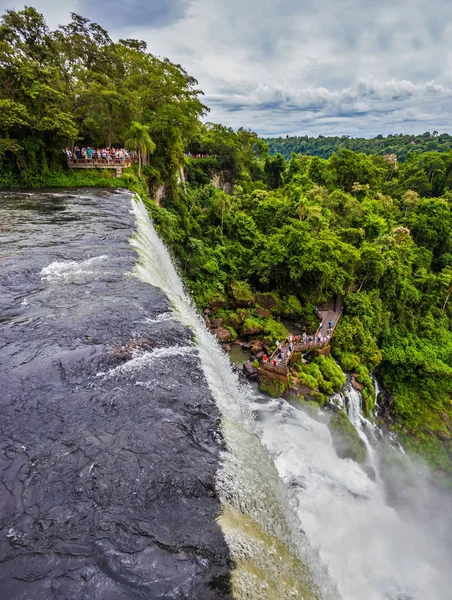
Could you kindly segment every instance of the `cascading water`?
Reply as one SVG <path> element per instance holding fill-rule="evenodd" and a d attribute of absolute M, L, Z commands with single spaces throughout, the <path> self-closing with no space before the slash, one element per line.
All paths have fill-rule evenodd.
<path fill-rule="evenodd" d="M 153 229 L 143 205 L 135 200 L 133 208 L 138 224 L 138 234 L 132 242 L 141 257 L 136 272 L 140 278 L 160 287 L 172 299 L 176 316 L 194 331 L 206 378 L 222 413 L 224 435 L 230 449 L 218 482 L 218 488 L 224 503 L 253 518 L 266 533 L 284 541 L 287 545 L 298 544 L 297 553 L 312 568 L 312 556 L 303 536 L 294 535 L 300 523 L 311 544 L 318 548 L 319 557 L 328 567 L 344 600 L 445 600 L 449 593 L 447 567 L 450 557 L 450 540 L 445 536 L 437 537 L 437 525 L 424 510 L 425 506 L 417 507 L 417 512 L 404 514 L 404 518 L 387 504 L 385 490 L 379 479 L 372 481 L 361 467 L 352 461 L 339 459 L 333 448 L 330 434 L 326 424 L 316 421 L 283 400 L 270 400 L 246 388 L 239 389 L 225 358 L 218 346 L 196 315 L 186 296 L 165 248 Z M 368 448 L 371 462 L 375 464 L 374 449 L 366 434 L 366 429 L 373 425 L 361 415 L 359 391 L 348 389 L 350 417 Z M 260 440 L 271 453 L 280 477 L 286 485 L 291 502 L 288 506 L 278 490 L 278 484 L 260 447 L 249 434 L 257 431 L 249 417 L 249 407 L 258 418 Z M 236 527 L 232 536 L 225 526 L 226 536 L 236 557 L 244 559 L 242 541 Z M 316 570 L 317 582 L 321 581 L 323 597 L 329 600 L 337 595 L 325 574 Z M 274 598 L 291 597 L 281 592 Z M 289 515 L 298 515 L 298 522 Z M 242 524 L 242 532 L 249 525 Z"/>
<path fill-rule="evenodd" d="M 147 600 L 151 598 L 230 599 L 228 574 L 233 556 L 232 586 L 236 600 L 336 600 L 448 600 L 452 532 L 449 499 L 430 486 L 424 471 L 410 467 L 385 443 L 373 440 L 356 398 L 349 398 L 350 415 L 371 447 L 378 476 L 374 482 L 356 462 L 337 458 L 323 412 L 317 421 L 284 400 L 271 400 L 248 386 L 240 386 L 226 356 L 200 320 L 185 293 L 167 251 L 154 230 L 142 203 L 128 194 L 91 191 L 30 194 L 0 193 L 2 260 L 0 291 L 2 303 L 0 385 L 1 430 L 0 457 L 0 589 L 8 600 L 66 600 L 74 597 L 101 600 Z"/>
<path fill-rule="evenodd" d="M 310 598 L 321 597 L 333 600 L 338 597 L 335 588 L 303 534 L 298 531 L 299 525 L 291 514 L 277 475 L 268 456 L 256 437 L 257 429 L 249 408 L 250 390 L 241 388 L 226 356 L 212 335 L 208 332 L 185 293 L 167 250 L 153 228 L 143 203 L 137 199 L 133 201 L 133 210 L 137 223 L 137 231 L 131 242 L 138 252 L 139 260 L 133 272 L 142 280 L 158 287 L 166 293 L 173 305 L 176 318 L 193 330 L 205 376 L 222 415 L 222 429 L 229 452 L 225 453 L 223 467 L 217 479 L 217 489 L 226 510 L 220 522 L 238 567 L 233 578 L 236 598 Z M 299 559 L 307 566 L 314 577 L 299 563 Z M 275 561 L 275 552 L 284 558 Z"/>

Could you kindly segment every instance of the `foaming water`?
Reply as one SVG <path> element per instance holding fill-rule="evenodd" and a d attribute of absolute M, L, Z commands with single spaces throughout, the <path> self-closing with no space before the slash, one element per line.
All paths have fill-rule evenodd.
<path fill-rule="evenodd" d="M 102 264 L 108 260 L 108 256 L 103 255 L 95 257 L 82 261 L 56 261 L 41 270 L 41 275 L 43 279 L 51 282 L 56 281 L 72 283 L 76 281 L 82 281 L 92 277 L 103 273 L 102 268 Z"/>
<path fill-rule="evenodd" d="M 291 509 L 289 501 L 272 461 L 257 437 L 259 430 L 249 409 L 254 394 L 250 388 L 240 386 L 227 357 L 215 339 L 206 329 L 187 296 L 166 248 L 155 232 L 143 203 L 138 198 L 132 201 L 132 209 L 137 222 L 137 233 L 130 241 L 140 256 L 134 272 L 141 280 L 158 287 L 171 299 L 177 319 L 193 330 L 205 377 L 222 415 L 222 430 L 228 451 L 224 455 L 223 467 L 217 477 L 217 489 L 226 512 L 220 522 L 234 558 L 238 566 L 233 580 L 235 597 L 252 599 L 271 598 L 322 598 L 333 600 L 339 596 L 316 552 L 312 549 Z M 291 556 L 289 572 L 281 575 L 280 559 L 274 554 L 278 544 L 283 546 L 286 554 Z M 281 585 L 277 595 L 263 595 L 262 589 L 278 581 Z M 252 519 L 254 529 L 251 535 L 247 519 Z"/>
<path fill-rule="evenodd" d="M 444 507 L 450 502 L 430 488 L 425 472 L 409 465 L 404 468 L 416 482 L 411 491 L 419 500 L 411 506 L 390 507 L 387 496 L 388 479 L 397 482 L 398 474 L 384 473 L 373 481 L 356 462 L 339 459 L 334 450 L 327 424 L 315 420 L 282 400 L 269 400 L 248 387 L 240 387 L 223 352 L 200 320 L 186 295 L 166 249 L 154 230 L 142 201 L 134 200 L 132 208 L 139 228 L 131 242 L 140 257 L 134 272 L 140 279 L 161 288 L 172 301 L 175 317 L 193 330 L 206 379 L 222 414 L 222 427 L 228 449 L 216 483 L 226 514 L 220 521 L 226 538 L 237 563 L 235 592 L 238 598 L 306 598 L 299 588 L 293 597 L 288 591 L 268 592 L 275 577 L 293 582 L 294 572 L 282 574 L 276 569 L 283 552 L 288 551 L 295 566 L 299 557 L 314 572 L 316 593 L 329 600 L 340 597 L 349 600 L 445 600 L 450 596 L 448 569 L 451 556 L 450 537 L 440 532 L 442 524 L 451 527 Z M 349 400 L 348 415 L 367 447 L 370 465 L 379 474 L 382 449 L 393 458 L 394 450 L 378 439 L 374 425 L 361 414 L 361 398 L 359 392 L 350 387 L 345 390 Z M 433 499 L 446 515 L 426 508 Z M 275 470 L 261 442 L 273 458 Z M 242 569 L 250 561 L 254 569 Z M 322 565 L 327 565 L 334 584 Z M 304 570 L 294 566 L 299 577 Z M 257 415 L 259 424 L 253 421 L 252 414 Z M 285 483 L 285 491 L 281 489 L 280 481 Z M 341 395 L 339 404 L 346 405 Z"/>
<path fill-rule="evenodd" d="M 353 460 L 340 460 L 334 451 L 327 425 L 313 421 L 308 415 L 282 401 L 273 401 L 271 405 L 255 404 L 262 422 L 263 442 L 273 453 L 280 477 L 292 491 L 297 512 L 311 543 L 318 545 L 321 557 L 329 567 L 343 597 L 349 600 L 409 600 L 445 600 L 450 594 L 448 566 L 451 556 L 450 537 L 439 535 L 438 528 L 448 523 L 448 516 L 429 510 L 429 504 L 436 500 L 443 510 L 451 504 L 430 488 L 424 472 L 413 467 L 410 475 L 415 481 L 409 491 L 415 497 L 424 496 L 412 510 L 403 505 L 396 510 L 388 505 L 385 488 L 378 477 L 374 483 Z M 378 457 L 378 451 L 367 441 L 373 452 L 373 461 Z M 386 451 L 395 452 L 388 447 Z"/>
<path fill-rule="evenodd" d="M 133 357 L 124 364 L 118 366 L 105 373 L 104 371 L 97 374 L 98 377 L 114 377 L 119 374 L 127 373 L 131 375 L 135 372 L 140 371 L 144 368 L 150 368 L 155 361 L 163 361 L 167 358 L 187 355 L 191 355 L 194 349 L 190 346 L 176 346 L 174 347 L 170 347 L 158 348 L 149 352 L 143 352 L 139 350 L 136 350 Z"/>

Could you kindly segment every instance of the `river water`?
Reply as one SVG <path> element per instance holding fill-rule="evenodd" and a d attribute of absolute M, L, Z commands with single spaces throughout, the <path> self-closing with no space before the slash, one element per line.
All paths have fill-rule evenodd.
<path fill-rule="evenodd" d="M 149 221 L 144 205 L 126 192 L 82 191 L 76 192 L 0 193 L 1 272 L 0 405 L 0 597 L 9 599 L 122 600 L 128 598 L 205 600 L 235 597 L 241 599 L 448 600 L 451 547 L 450 497 L 430 485 L 428 471 L 405 462 L 371 431 L 372 423 L 359 422 L 359 398 L 355 398 L 350 416 L 371 450 L 369 454 L 376 477 L 371 479 L 354 461 L 337 459 L 323 415 L 319 422 L 282 400 L 271 400 L 247 386 L 240 386 L 226 356 L 193 310 L 168 254 Z"/>

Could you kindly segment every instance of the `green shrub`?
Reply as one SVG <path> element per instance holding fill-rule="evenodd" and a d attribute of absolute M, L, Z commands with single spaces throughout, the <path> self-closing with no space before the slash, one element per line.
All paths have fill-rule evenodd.
<path fill-rule="evenodd" d="M 312 389 L 313 389 L 317 388 L 318 384 L 316 378 L 312 376 L 308 373 L 303 371 L 299 371 L 298 374 L 298 378 L 301 384 L 302 384 Z"/>
<path fill-rule="evenodd" d="M 281 303 L 282 308 L 280 313 L 285 316 L 293 317 L 298 318 L 302 313 L 303 309 L 301 304 L 297 297 L 293 295 L 289 295 L 288 297 L 283 299 Z"/>
<path fill-rule="evenodd" d="M 277 340 L 282 341 L 288 337 L 289 332 L 285 326 L 282 323 L 271 318 L 269 318 L 264 321 L 263 330 L 265 336 L 264 341 L 268 344 L 274 344 Z"/>
<path fill-rule="evenodd" d="M 347 372 L 351 372 L 355 370 L 358 366 L 360 364 L 360 360 L 358 356 L 354 354 L 348 353 L 341 353 L 338 357 L 341 366 L 343 370 Z"/>
<path fill-rule="evenodd" d="M 333 389 L 333 392 L 324 391 L 330 395 L 338 391 L 346 384 L 346 378 L 341 369 L 332 358 L 321 355 L 314 360 L 314 363 L 318 365 L 324 380 L 329 383 L 328 389 Z"/>
<path fill-rule="evenodd" d="M 254 301 L 254 296 L 250 286 L 247 282 L 241 281 L 233 281 L 231 284 L 231 295 L 235 303 L 238 305 L 250 306 Z"/>
<path fill-rule="evenodd" d="M 244 322 L 241 328 L 241 335 L 255 335 L 259 334 L 262 330 L 262 325 L 260 321 L 252 317 L 248 317 Z"/>

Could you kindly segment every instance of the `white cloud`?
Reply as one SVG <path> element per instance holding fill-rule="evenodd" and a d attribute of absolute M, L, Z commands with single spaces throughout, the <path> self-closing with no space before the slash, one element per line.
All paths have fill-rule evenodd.
<path fill-rule="evenodd" d="M 180 63 L 197 78 L 212 108 L 209 119 L 236 127 L 251 127 L 261 133 L 290 133 L 370 135 L 395 131 L 420 132 L 427 130 L 452 131 L 452 111 L 449 107 L 452 87 L 452 2 L 448 0 L 379 0 L 224 0 L 169 0 L 159 6 L 166 10 L 156 13 L 158 3 L 139 0 L 125 5 L 120 18 L 113 20 L 109 4 L 96 3 L 96 12 L 86 0 L 65 0 L 65 11 L 75 10 L 89 17 L 95 16 L 99 23 L 108 27 L 112 37 L 135 37 L 147 40 L 150 51 Z M 43 12 L 52 26 L 62 21 L 62 6 L 53 0 L 35 0 L 34 5 Z"/>

